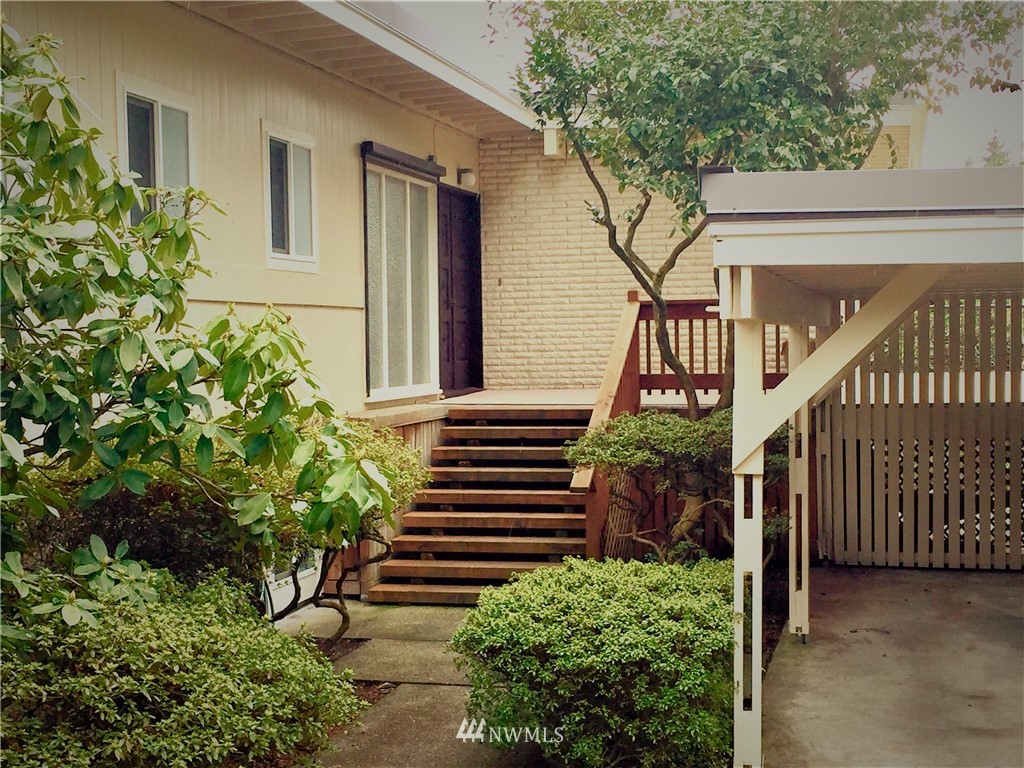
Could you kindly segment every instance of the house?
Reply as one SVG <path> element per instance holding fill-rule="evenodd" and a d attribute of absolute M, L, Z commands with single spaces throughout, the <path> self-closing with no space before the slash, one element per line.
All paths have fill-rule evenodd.
<path fill-rule="evenodd" d="M 634 285 L 581 204 L 591 191 L 578 162 L 535 130 L 536 118 L 517 101 L 442 58 L 423 24 L 396 6 L 381 3 L 276 1 L 184 2 L 159 3 L 7 3 L 4 13 L 23 36 L 46 32 L 63 41 L 62 58 L 110 151 L 141 176 L 142 184 L 199 186 L 226 205 L 226 216 L 207 216 L 204 261 L 214 274 L 193 286 L 188 318 L 197 325 L 231 303 L 247 314 L 272 303 L 287 312 L 309 340 L 308 354 L 329 395 L 341 409 L 392 424 L 435 464 L 437 483 L 407 517 L 397 559 L 381 568 L 396 586 L 369 594 L 378 573 L 365 573 L 358 591 L 372 598 L 470 602 L 483 583 L 598 547 L 599 532 L 584 520 L 601 502 L 589 476 L 572 477 L 558 446 L 586 429 L 603 379 L 616 376 L 608 356 L 615 344 L 623 298 Z M 721 356 L 722 324 L 704 308 L 715 294 L 710 237 L 702 239 L 667 284 L 692 354 L 702 356 L 701 376 L 715 377 L 708 360 Z M 898 166 L 919 161 L 924 111 L 901 103 L 889 119 Z M 650 319 L 638 302 L 626 302 L 634 326 L 646 329 L 644 383 L 635 393 L 677 395 L 650 343 Z M 662 206 L 638 241 L 640 249 L 664 250 L 671 211 Z M 783 375 L 782 330 L 773 329 L 766 361 L 775 382 Z M 453 397 L 485 387 L 523 392 L 459 405 Z M 869 164 L 891 165 L 889 146 L 879 146 Z M 409 584 L 433 578 L 444 588 L 411 590 Z M 528 408 L 529 391 L 550 391 Z"/>

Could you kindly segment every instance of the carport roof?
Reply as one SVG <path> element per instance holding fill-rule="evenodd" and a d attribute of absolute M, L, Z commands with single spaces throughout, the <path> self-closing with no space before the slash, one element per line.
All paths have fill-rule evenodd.
<path fill-rule="evenodd" d="M 910 170 L 735 173 L 728 169 L 709 169 L 702 174 L 702 195 L 706 203 L 716 267 L 757 267 L 817 295 L 832 298 L 870 296 L 889 281 L 903 265 L 928 264 L 951 266 L 932 290 L 938 293 L 967 289 L 1024 293 L 1024 169 L 1018 167 L 950 170 Z"/>

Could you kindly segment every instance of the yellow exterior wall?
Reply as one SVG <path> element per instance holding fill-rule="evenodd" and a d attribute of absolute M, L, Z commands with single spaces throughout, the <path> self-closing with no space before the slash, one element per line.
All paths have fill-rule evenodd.
<path fill-rule="evenodd" d="M 203 218 L 210 241 L 201 247 L 204 264 L 216 273 L 197 282 L 191 291 L 190 321 L 198 325 L 233 301 L 241 311 L 254 312 L 271 302 L 288 312 L 310 343 L 308 355 L 336 404 L 343 410 L 361 410 L 365 399 L 364 263 L 361 142 L 370 139 L 423 158 L 431 154 L 450 171 L 444 182 L 455 184 L 455 168 L 478 166 L 478 141 L 170 3 L 17 2 L 4 4 L 4 12 L 22 37 L 47 32 L 64 42 L 58 56 L 69 75 L 84 78 L 73 84 L 88 107 L 82 113 L 104 131 L 104 147 L 113 154 L 118 149 L 118 73 L 181 93 L 191 102 L 195 161 L 194 185 L 226 204 L 227 216 L 209 214 Z M 264 205 L 263 121 L 313 137 L 319 274 L 308 274 L 266 269 L 266 217 Z"/>

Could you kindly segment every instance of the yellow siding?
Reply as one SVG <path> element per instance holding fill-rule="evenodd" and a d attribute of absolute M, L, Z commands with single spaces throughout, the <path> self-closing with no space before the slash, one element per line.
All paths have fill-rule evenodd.
<path fill-rule="evenodd" d="M 232 300 L 247 312 L 272 302 L 290 314 L 310 342 L 309 356 L 336 403 L 344 410 L 361 410 L 365 396 L 362 178 L 359 143 L 370 139 L 423 158 L 431 154 L 450 171 L 443 181 L 454 184 L 456 167 L 478 168 L 477 140 L 345 82 L 176 6 L 165 3 L 5 3 L 4 12 L 22 36 L 48 32 L 64 42 L 59 56 L 68 74 L 82 78 L 75 86 L 103 132 L 106 150 L 118 152 L 118 73 L 181 92 L 191 100 L 196 174 L 193 183 L 226 204 L 227 216 L 209 215 L 203 220 L 211 242 L 202 247 L 203 261 L 216 275 L 198 282 L 191 291 L 190 318 L 197 325 Z M 266 251 L 262 124 L 263 120 L 315 138 L 314 166 L 319 274 L 307 274 L 266 269 Z"/>

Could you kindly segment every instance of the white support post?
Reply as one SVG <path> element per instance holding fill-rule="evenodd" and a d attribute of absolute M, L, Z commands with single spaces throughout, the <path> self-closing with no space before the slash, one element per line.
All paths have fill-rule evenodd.
<path fill-rule="evenodd" d="M 734 639 L 734 768 L 762 768 L 762 594 L 764 453 L 762 444 L 734 468 Z M 733 438 L 734 453 L 738 438 L 763 392 L 763 321 L 746 319 L 736 321 L 735 374 Z M 745 622 L 748 609 L 750 616 L 749 633 Z M 749 656 L 745 647 L 749 641 Z"/>
<path fill-rule="evenodd" d="M 810 408 L 806 402 L 790 417 L 789 467 L 789 632 L 800 635 L 805 641 L 809 631 L 809 525 L 808 502 L 809 496 Z M 789 326 L 789 347 L 788 370 L 792 374 L 809 355 L 809 328 L 805 326 Z"/>

